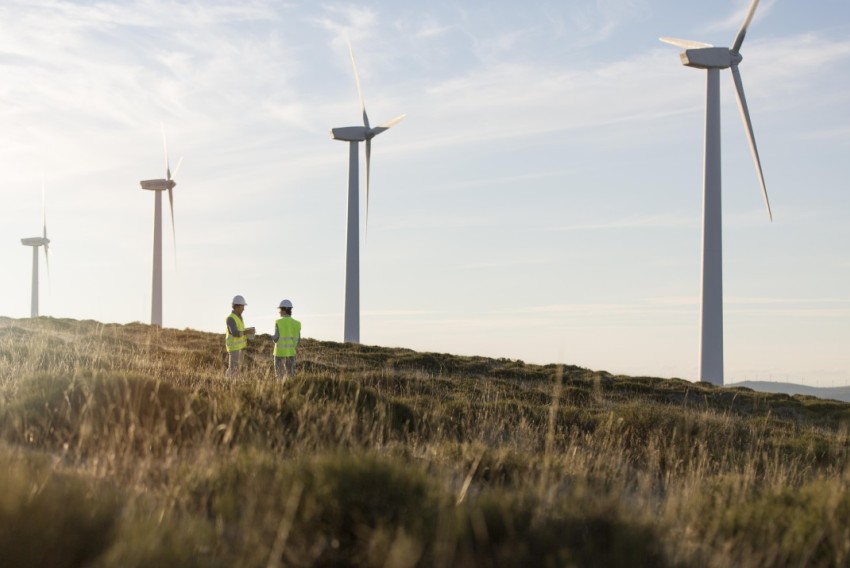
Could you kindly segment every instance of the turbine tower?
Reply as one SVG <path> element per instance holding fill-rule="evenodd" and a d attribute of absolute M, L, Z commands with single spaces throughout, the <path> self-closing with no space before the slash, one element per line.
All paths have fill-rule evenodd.
<path fill-rule="evenodd" d="M 761 165 L 738 66 L 742 60 L 740 49 L 759 2 L 753 1 L 731 48 L 715 47 L 705 43 L 665 37 L 660 40 L 685 49 L 680 55 L 682 63 L 686 66 L 707 70 L 704 165 L 701 306 L 701 327 L 698 380 L 724 385 L 723 356 L 722 246 L 721 229 L 721 151 L 719 73 L 721 69 L 730 68 L 736 88 L 738 106 L 744 125 L 768 215 L 772 222 L 772 216 Z"/>
<path fill-rule="evenodd" d="M 151 309 L 151 324 L 162 328 L 162 192 L 167 190 L 168 194 L 172 225 L 173 238 L 175 245 L 175 255 L 176 253 L 176 233 L 174 227 L 173 192 L 176 183 L 172 178 L 172 173 L 170 169 L 167 145 L 164 126 L 162 126 L 166 171 L 165 179 L 144 180 L 140 182 L 141 188 L 145 190 L 151 190 L 155 192 L 153 252 L 152 296 Z M 182 156 L 174 172 L 175 177 L 182 162 Z"/>
<path fill-rule="evenodd" d="M 379 126 L 371 128 L 366 111 L 358 72 L 353 52 L 349 43 L 349 49 L 355 77 L 364 126 L 356 126 L 333 128 L 330 135 L 333 139 L 349 142 L 349 165 L 348 188 L 345 292 L 344 342 L 360 343 L 359 272 L 359 143 L 365 141 L 366 175 L 365 212 L 367 224 L 368 219 L 371 139 L 403 120 L 406 115 L 401 115 Z"/>
<path fill-rule="evenodd" d="M 44 182 L 42 178 L 43 218 L 43 232 L 41 237 L 21 238 L 22 245 L 32 247 L 32 281 L 31 304 L 31 313 L 30 317 L 35 318 L 39 316 L 39 275 L 38 248 L 44 246 L 45 260 L 49 275 L 49 258 L 48 253 L 50 240 L 47 238 L 46 219 L 46 203 L 44 186 Z"/>

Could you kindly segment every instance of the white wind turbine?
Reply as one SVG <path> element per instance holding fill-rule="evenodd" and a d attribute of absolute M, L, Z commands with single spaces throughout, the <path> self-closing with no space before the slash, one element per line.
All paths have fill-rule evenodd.
<path fill-rule="evenodd" d="M 371 139 L 388 129 L 407 116 L 403 114 L 377 127 L 371 127 L 368 119 L 359 77 L 353 51 L 349 43 L 349 48 L 358 92 L 364 125 L 336 128 L 331 129 L 331 138 L 349 142 L 349 161 L 346 262 L 345 291 L 344 342 L 359 343 L 360 340 L 359 273 L 359 143 L 365 140 L 366 172 L 366 223 L 368 223 L 369 189 L 371 146 Z"/>
<path fill-rule="evenodd" d="M 722 288 L 721 189 L 721 150 L 719 80 L 719 69 L 730 68 L 735 83 L 738 106 L 743 120 L 758 178 L 769 217 L 772 221 L 772 215 L 738 65 L 742 60 L 740 49 L 759 2 L 753 1 L 731 48 L 715 47 L 705 43 L 665 37 L 660 40 L 685 49 L 680 55 L 682 63 L 686 66 L 707 70 L 707 81 L 704 172 L 701 324 L 699 380 L 723 385 L 723 311 Z"/>
<path fill-rule="evenodd" d="M 22 245 L 32 247 L 32 280 L 31 303 L 31 317 L 35 318 L 39 316 L 39 276 L 38 247 L 44 246 L 45 260 L 49 275 L 49 258 L 48 253 L 50 240 L 47 238 L 46 219 L 46 203 L 44 181 L 42 176 L 43 223 L 43 232 L 41 237 L 21 238 Z"/>
<path fill-rule="evenodd" d="M 172 178 L 172 173 L 170 169 L 167 145 L 164 126 L 162 126 L 163 141 L 165 157 L 166 173 L 166 179 L 144 180 L 140 182 L 141 188 L 145 190 L 155 191 L 154 229 L 152 291 L 151 316 L 151 324 L 161 327 L 162 321 L 162 192 L 167 190 L 171 215 L 173 236 L 176 255 L 176 233 L 174 227 L 173 192 L 176 183 Z M 174 177 L 183 161 L 181 157 L 174 172 Z"/>

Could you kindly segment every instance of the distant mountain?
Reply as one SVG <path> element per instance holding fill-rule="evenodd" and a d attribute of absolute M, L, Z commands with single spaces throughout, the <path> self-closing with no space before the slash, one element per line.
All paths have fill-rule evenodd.
<path fill-rule="evenodd" d="M 850 402 L 850 386 L 838 387 L 814 387 L 790 383 L 763 381 L 746 381 L 738 383 L 724 385 L 728 387 L 745 387 L 756 391 L 770 393 L 783 393 L 791 395 L 795 394 L 813 396 L 820 398 Z"/>

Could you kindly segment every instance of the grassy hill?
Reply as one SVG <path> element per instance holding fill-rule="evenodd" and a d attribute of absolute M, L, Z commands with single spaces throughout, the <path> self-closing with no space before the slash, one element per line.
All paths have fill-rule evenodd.
<path fill-rule="evenodd" d="M 775 393 L 783 393 L 791 395 L 804 395 L 836 400 L 846 402 L 850 402 L 850 387 L 846 386 L 838 387 L 814 387 L 792 383 L 765 381 L 745 381 L 729 386 L 739 386 L 762 392 Z"/>
<path fill-rule="evenodd" d="M 249 343 L 247 367 L 238 379 L 225 379 L 223 336 L 195 331 L 44 318 L 35 320 L 0 318 L 0 558 L 5 566 L 97 567 L 170 566 L 436 566 L 846 566 L 850 560 L 850 495 L 848 484 L 850 404 L 806 396 L 763 393 L 744 388 L 718 388 L 675 379 L 617 376 L 581 368 L 305 340 L 300 348 L 300 375 L 282 384 L 272 377 L 270 337 L 261 335 Z"/>

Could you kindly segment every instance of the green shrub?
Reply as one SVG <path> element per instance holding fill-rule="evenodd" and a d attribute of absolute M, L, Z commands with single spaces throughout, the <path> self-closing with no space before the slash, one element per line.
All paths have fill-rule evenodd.
<path fill-rule="evenodd" d="M 0 556 L 3 566 L 19 568 L 34 567 L 66 568 L 87 566 L 112 544 L 122 505 L 113 492 L 103 486 L 84 482 L 76 477 L 56 472 L 45 458 L 23 457 L 4 452 L 0 454 Z"/>
<path fill-rule="evenodd" d="M 223 526 L 223 534 L 231 539 L 229 545 L 236 556 L 266 562 L 273 551 L 273 545 L 283 527 L 287 527 L 287 545 L 281 551 L 283 566 L 339 565 L 384 566 L 398 537 L 406 549 L 422 551 L 433 535 L 438 504 L 431 485 L 423 473 L 414 468 L 372 455 L 340 454 L 293 462 L 282 461 L 265 452 L 238 452 L 227 465 L 192 483 L 189 491 L 194 508 Z M 246 539 L 249 527 L 257 534 Z"/>
<path fill-rule="evenodd" d="M 829 567 L 847 566 L 850 560 L 850 498 L 845 479 L 814 480 L 799 488 L 765 489 L 742 498 L 739 488 L 725 484 L 707 487 L 705 494 L 699 497 L 690 526 L 697 531 L 697 538 L 723 545 L 727 550 L 730 565 L 751 565 Z"/>
<path fill-rule="evenodd" d="M 617 506 L 577 496 L 567 497 L 557 503 L 553 509 L 545 509 L 535 498 L 519 495 L 508 496 L 489 492 L 458 511 L 456 551 L 452 566 L 533 566 L 538 567 L 586 566 L 663 568 L 668 565 L 657 534 L 651 526 L 642 521 L 626 518 Z"/>
<path fill-rule="evenodd" d="M 166 382 L 146 377 L 124 374 L 83 372 L 73 376 L 42 374 L 24 378 L 15 398 L 0 411 L 0 426 L 3 436 L 9 441 L 38 448 L 74 452 L 81 456 L 103 449 L 135 450 L 144 454 L 161 452 L 172 445 L 199 439 L 204 434 L 207 409 L 199 398 Z"/>

